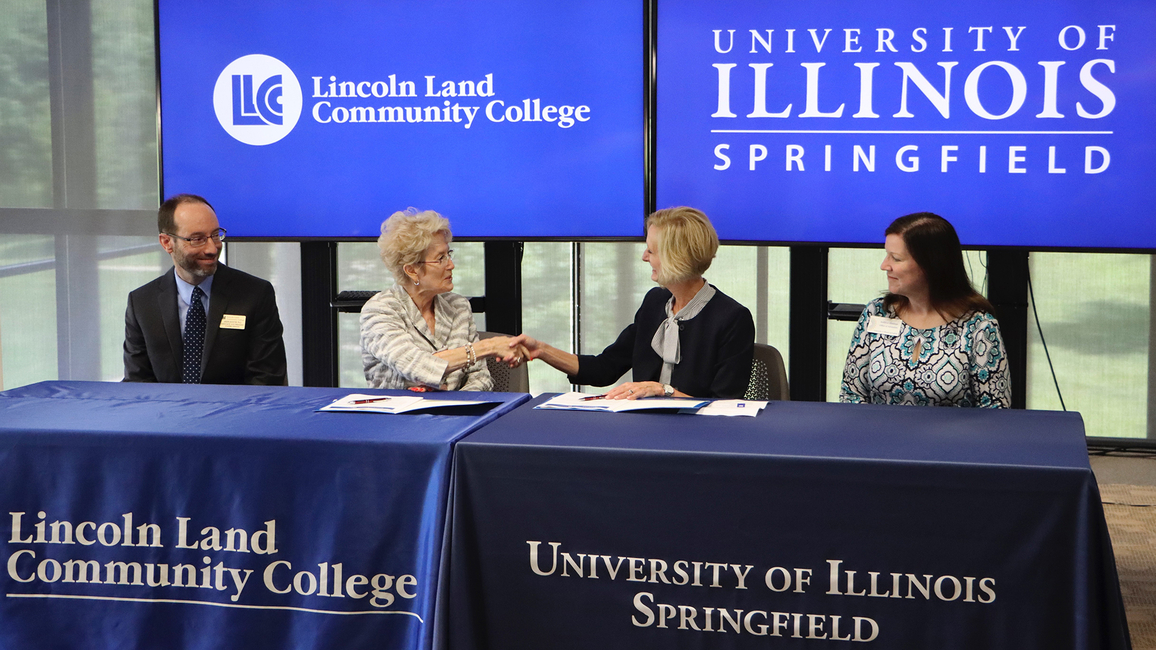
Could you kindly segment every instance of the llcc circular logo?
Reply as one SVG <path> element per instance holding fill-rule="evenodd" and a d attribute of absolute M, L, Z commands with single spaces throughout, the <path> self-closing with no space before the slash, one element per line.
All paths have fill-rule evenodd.
<path fill-rule="evenodd" d="M 213 96 L 214 109 L 219 123 L 230 136 L 245 144 L 260 146 L 271 144 L 285 137 L 294 127 L 299 119 L 303 103 L 301 87 L 294 73 L 282 62 L 275 58 L 260 54 L 253 54 L 238 58 L 225 67 L 216 81 Z"/>

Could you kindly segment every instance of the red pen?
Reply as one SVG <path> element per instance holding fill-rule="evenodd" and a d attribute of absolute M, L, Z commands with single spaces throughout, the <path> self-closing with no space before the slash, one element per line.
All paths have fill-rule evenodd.
<path fill-rule="evenodd" d="M 590 401 L 600 399 L 604 399 L 606 396 L 606 394 L 601 394 L 599 395 L 589 396 L 581 398 L 580 397 L 580 401 Z"/>
<path fill-rule="evenodd" d="M 366 399 L 358 400 L 354 400 L 351 404 L 364 404 L 382 401 L 388 401 L 391 397 L 380 397 L 378 398 Z"/>

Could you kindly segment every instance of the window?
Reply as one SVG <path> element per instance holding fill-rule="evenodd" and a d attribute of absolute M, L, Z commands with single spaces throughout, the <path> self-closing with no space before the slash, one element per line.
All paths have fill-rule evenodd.
<path fill-rule="evenodd" d="M 575 287 L 573 270 L 576 252 L 583 245 L 566 242 L 529 242 L 524 245 L 522 268 L 522 296 L 523 332 L 566 351 L 573 352 L 574 317 L 575 313 L 573 297 Z M 527 364 L 531 393 L 554 392 L 567 392 L 571 389 L 565 375 L 544 363 L 539 361 Z"/>
<path fill-rule="evenodd" d="M 1150 390 L 1149 385 L 1151 321 L 1150 317 L 1153 259 L 1150 255 L 1071 253 L 1031 253 L 1029 261 L 1037 313 L 1066 409 L 1081 412 L 1088 436 L 1143 438 L 1150 435 Z M 1029 331 L 1027 409 L 1061 409 L 1061 405 L 1035 321 L 1029 307 Z"/>
<path fill-rule="evenodd" d="M 0 207 L 51 207 L 53 198 L 51 113 L 49 86 L 49 65 L 45 3 L 41 0 L 11 0 L 4 5 L 4 18 L 0 22 Z"/>

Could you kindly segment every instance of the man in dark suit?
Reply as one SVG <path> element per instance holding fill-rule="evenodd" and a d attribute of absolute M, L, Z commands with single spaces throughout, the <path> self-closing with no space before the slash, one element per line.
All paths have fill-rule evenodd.
<path fill-rule="evenodd" d="M 182 383 L 286 385 L 287 381 L 285 350 L 273 286 L 269 282 L 223 265 L 218 260 L 225 234 L 209 202 L 198 196 L 183 193 L 164 201 L 158 212 L 159 242 L 172 259 L 175 268 L 129 294 L 124 347 L 125 381 Z"/>

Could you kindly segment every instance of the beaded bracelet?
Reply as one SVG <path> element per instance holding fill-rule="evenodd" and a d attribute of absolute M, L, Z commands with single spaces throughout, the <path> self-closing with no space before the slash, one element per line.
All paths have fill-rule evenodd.
<path fill-rule="evenodd" d="M 473 366 L 477 360 L 475 351 L 472 342 L 467 344 L 466 353 L 467 351 L 467 366 Z"/>

